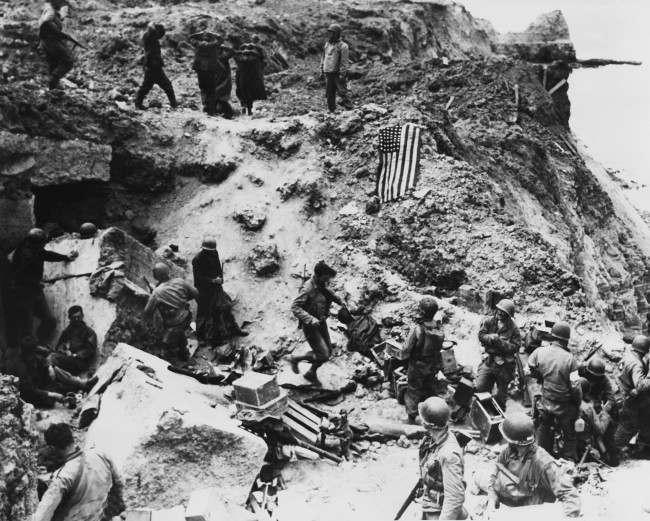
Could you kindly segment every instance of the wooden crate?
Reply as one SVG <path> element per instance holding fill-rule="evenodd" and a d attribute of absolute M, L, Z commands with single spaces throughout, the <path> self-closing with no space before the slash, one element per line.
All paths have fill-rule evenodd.
<path fill-rule="evenodd" d="M 237 402 L 255 407 L 262 407 L 273 400 L 277 399 L 281 396 L 281 392 L 274 375 L 269 375 L 252 371 L 248 371 L 240 378 L 233 382 L 236 403 Z"/>
<path fill-rule="evenodd" d="M 480 431 L 483 442 L 490 444 L 498 442 L 501 438 L 499 426 L 505 419 L 503 411 L 489 392 L 475 393 L 470 409 L 470 417 L 475 428 Z"/>

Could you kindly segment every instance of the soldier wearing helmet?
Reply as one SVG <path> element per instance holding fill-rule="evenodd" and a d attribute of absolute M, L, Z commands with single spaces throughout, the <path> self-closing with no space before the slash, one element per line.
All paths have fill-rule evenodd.
<path fill-rule="evenodd" d="M 444 334 L 434 317 L 438 310 L 438 304 L 432 296 L 425 296 L 419 303 L 419 319 L 416 324 L 411 330 L 402 350 L 402 360 L 408 360 L 408 370 L 407 374 L 408 384 L 405 396 L 405 405 L 408 417 L 410 423 L 415 423 L 418 413 L 418 404 L 428 398 L 435 395 L 438 390 L 438 382 L 436 376 L 442 366 L 441 350 L 444 339 Z"/>
<path fill-rule="evenodd" d="M 232 311 L 232 300 L 223 288 L 223 269 L 217 249 L 216 239 L 212 237 L 207 237 L 202 241 L 201 250 L 192 260 L 194 284 L 198 291 L 196 325 L 197 323 L 197 336 L 201 342 L 220 345 L 235 336 L 247 336 L 247 332 L 242 331 L 235 320 Z"/>
<path fill-rule="evenodd" d="M 579 365 L 567 347 L 570 336 L 570 326 L 565 322 L 556 322 L 550 331 L 554 341 L 543 345 L 534 351 L 527 362 L 532 376 L 542 383 L 542 396 L 537 405 L 537 442 L 550 453 L 553 446 L 553 438 L 552 429 L 554 425 L 560 429 L 564 437 L 564 443 L 562 456 L 568 459 L 577 460 L 576 446 L 575 421 L 578 417 L 580 400 L 573 391 L 570 380 L 570 374 L 578 369 Z"/>
<path fill-rule="evenodd" d="M 145 320 L 149 320 L 153 317 L 154 311 L 158 311 L 162 319 L 164 330 L 161 341 L 162 347 L 162 356 L 171 361 L 175 358 L 186 361 L 190 358 L 187 349 L 187 338 L 186 333 L 190 326 L 191 320 L 191 312 L 188 303 L 198 298 L 198 290 L 182 278 L 170 278 L 170 270 L 166 264 L 159 262 L 153 267 L 153 275 L 158 284 L 151 294 L 144 310 L 143 316 Z"/>
<path fill-rule="evenodd" d="M 496 305 L 493 314 L 485 318 L 481 325 L 478 335 L 479 340 L 485 351 L 485 356 L 478 368 L 475 384 L 477 392 L 491 392 L 496 383 L 497 391 L 495 397 L 500 406 L 505 409 L 506 405 L 508 384 L 513 380 L 516 365 L 515 356 L 521 345 L 521 332 L 514 321 L 515 307 L 511 299 L 502 299 Z"/>
<path fill-rule="evenodd" d="M 587 380 L 589 384 L 589 392 L 586 398 L 592 404 L 596 414 L 605 422 L 607 426 L 602 438 L 607 454 L 604 456 L 607 463 L 614 466 L 618 464 L 618 459 L 617 452 L 614 446 L 614 434 L 618 426 L 619 410 L 616 399 L 615 388 L 611 379 L 606 373 L 606 368 L 603 359 L 597 356 L 593 356 L 587 362 L 580 365 L 578 372 L 579 376 Z"/>
<path fill-rule="evenodd" d="M 345 107 L 349 107 L 347 83 L 347 73 L 349 65 L 349 47 L 341 38 L 342 31 L 340 26 L 336 24 L 331 24 L 328 29 L 328 40 L 325 44 L 321 62 L 321 74 L 325 76 L 326 82 L 326 95 L 328 108 L 330 112 L 335 112 L 336 108 L 336 98 L 337 92 L 341 99 L 341 104 Z"/>
<path fill-rule="evenodd" d="M 620 393 L 618 402 L 621 408 L 620 413 L 620 421 L 614 437 L 615 446 L 620 450 L 625 448 L 634 435 L 638 433 L 637 445 L 646 451 L 650 446 L 650 433 L 641 427 L 648 423 L 650 414 L 644 405 L 647 401 L 650 389 L 650 379 L 647 375 L 647 370 L 643 360 L 650 348 L 650 338 L 643 335 L 637 335 L 633 340 L 631 348 L 626 350 L 619 364 L 618 382 Z"/>
<path fill-rule="evenodd" d="M 570 477 L 554 459 L 541 447 L 535 442 L 533 421 L 529 416 L 522 412 L 508 414 L 503 422 L 499 427 L 504 439 L 508 444 L 500 453 L 485 479 L 475 473 L 478 488 L 486 491 L 488 495 L 487 513 L 492 512 L 502 503 L 509 507 L 519 507 L 559 501 L 566 517 L 576 517 L 580 515 L 581 507 L 579 497 Z M 515 477 L 518 481 L 514 483 L 511 477 Z"/>
<path fill-rule="evenodd" d="M 14 345 L 19 345 L 20 339 L 33 334 L 33 327 L 34 317 L 38 318 L 40 322 L 36 332 L 37 339 L 40 344 L 45 344 L 49 343 L 56 327 L 56 320 L 50 310 L 44 295 L 41 280 L 43 276 L 45 262 L 69 262 L 77 257 L 77 251 L 72 251 L 67 255 L 44 249 L 48 239 L 46 234 L 41 228 L 32 228 L 25 239 L 16 249 L 11 256 L 9 270 L 8 305 L 6 306 L 8 314 L 9 341 Z"/>
<path fill-rule="evenodd" d="M 458 520 L 467 519 L 468 515 L 463 505 L 465 498 L 464 466 L 463 453 L 454 434 L 449 429 L 450 408 L 442 398 L 436 397 L 431 397 L 419 404 L 418 409 L 422 424 L 426 432 L 419 449 L 419 468 L 422 487 L 421 491 L 422 519 L 439 519 Z"/>

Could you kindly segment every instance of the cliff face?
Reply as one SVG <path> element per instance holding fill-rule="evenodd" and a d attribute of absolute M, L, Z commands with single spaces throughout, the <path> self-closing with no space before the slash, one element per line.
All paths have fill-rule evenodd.
<path fill-rule="evenodd" d="M 209 2 L 134 7 L 128 2 L 96 2 L 74 9 L 68 27 L 79 39 L 93 43 L 91 52 L 79 51 L 65 94 L 56 97 L 44 90 L 43 64 L 37 50 L 33 20 L 38 5 L 29 1 L 18 2 L 3 23 L 4 85 L 0 86 L 0 129 L 4 132 L 2 212 L 11 216 L 4 239 L 9 246 L 33 221 L 55 230 L 71 231 L 88 218 L 102 226 L 119 225 L 142 240 L 179 243 L 191 251 L 199 241 L 198 230 L 183 225 L 195 187 L 212 183 L 211 193 L 225 194 L 244 177 L 263 177 L 260 169 L 278 173 L 289 184 L 293 169 L 305 169 L 313 184 L 301 192 L 309 205 L 321 198 L 316 214 L 278 196 L 274 184 L 253 186 L 271 208 L 265 229 L 273 228 L 274 215 L 306 221 L 325 243 L 362 250 L 371 264 L 396 270 L 414 287 L 433 284 L 452 294 L 464 282 L 481 292 L 497 287 L 538 311 L 550 305 L 582 317 L 602 311 L 638 326 L 633 287 L 644 279 L 645 261 L 604 193 L 578 156 L 566 128 L 568 112 L 566 89 L 549 96 L 545 91 L 571 71 L 553 64 L 545 70 L 526 61 L 568 60 L 574 55 L 566 23 L 558 11 L 538 19 L 523 34 L 499 36 L 486 22 L 473 19 L 463 7 L 449 2 L 289 3 L 276 0 L 257 6 L 236 2 L 220 5 L 218 13 Z M 187 36 L 205 27 L 225 35 L 235 47 L 253 32 L 261 38 L 269 53 L 268 83 L 271 96 L 254 119 L 227 123 L 202 117 L 190 65 L 192 53 Z M 410 120 L 427 128 L 418 197 L 384 207 L 379 215 L 338 216 L 338 209 L 353 201 L 362 206 L 373 179 L 361 168 L 374 162 L 373 142 L 380 126 Z M 378 108 L 361 108 L 329 119 L 310 111 L 321 106 L 322 84 L 314 77 L 324 28 L 333 21 L 342 24 L 353 62 L 350 73 L 356 106 L 372 101 Z M 142 115 L 129 108 L 139 80 L 139 34 L 148 21 L 163 21 L 168 29 L 162 49 L 183 108 L 175 113 L 155 108 Z M 211 222 L 228 233 L 233 267 L 254 289 L 261 282 L 247 277 L 251 235 L 230 224 L 230 211 Z M 290 230 L 282 240 L 288 258 L 302 241 L 301 229 Z M 243 206 L 258 198 L 246 195 Z M 162 98 L 154 91 L 153 106 Z"/>

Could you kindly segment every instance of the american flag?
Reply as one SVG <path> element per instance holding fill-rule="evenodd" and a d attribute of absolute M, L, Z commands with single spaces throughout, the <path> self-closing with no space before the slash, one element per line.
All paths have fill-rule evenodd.
<path fill-rule="evenodd" d="M 407 190 L 415 186 L 419 161 L 420 139 L 421 127 L 411 123 L 401 126 L 382 127 L 379 132 L 379 148 L 381 168 L 377 181 L 377 193 L 382 203 L 388 201 L 394 200 L 404 195 Z"/>

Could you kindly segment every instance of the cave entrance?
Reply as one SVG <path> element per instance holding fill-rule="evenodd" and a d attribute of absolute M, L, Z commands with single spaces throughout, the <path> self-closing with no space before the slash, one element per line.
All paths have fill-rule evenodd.
<path fill-rule="evenodd" d="M 34 199 L 34 214 L 36 225 L 47 229 L 54 235 L 66 232 L 77 232 L 81 224 L 85 222 L 91 222 L 100 228 L 105 227 L 106 221 L 106 206 L 109 192 L 107 184 L 95 181 L 88 181 L 55 186 L 41 187 L 33 187 Z"/>

